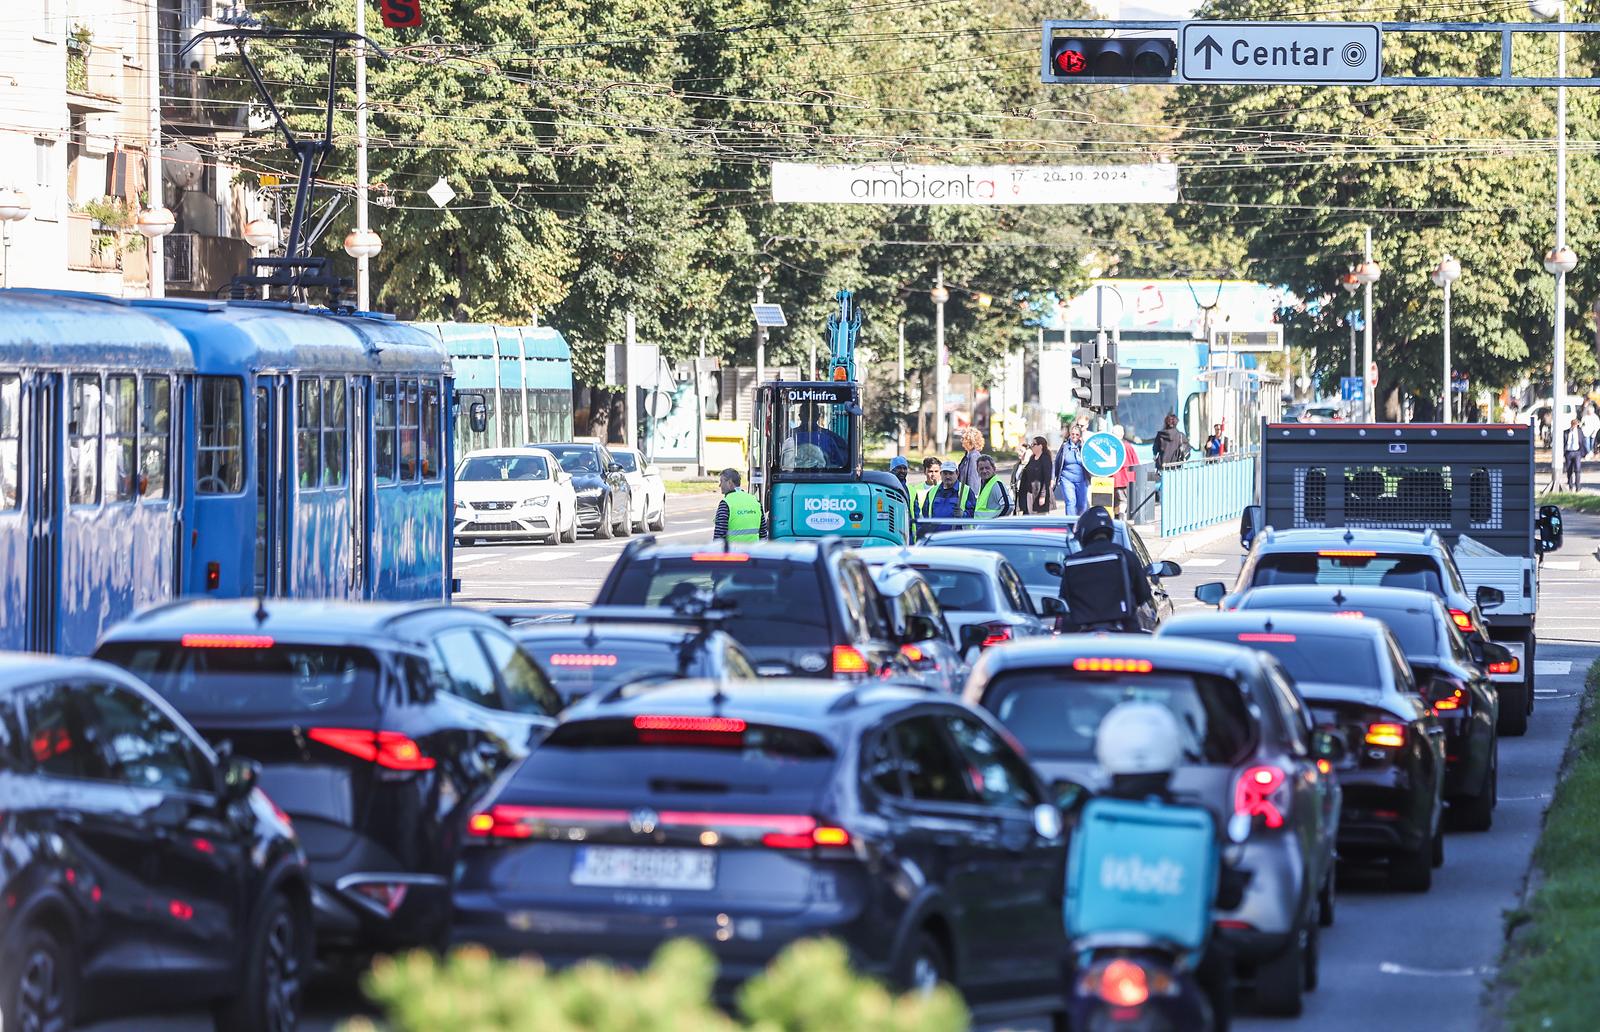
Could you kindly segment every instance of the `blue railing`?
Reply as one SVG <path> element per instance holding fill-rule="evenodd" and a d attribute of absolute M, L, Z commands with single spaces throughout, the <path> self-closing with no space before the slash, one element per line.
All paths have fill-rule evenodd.
<path fill-rule="evenodd" d="M 1160 485 L 1160 532 L 1164 538 L 1239 517 L 1245 506 L 1252 503 L 1255 494 L 1257 453 L 1248 452 L 1212 460 L 1195 460 L 1162 469 Z"/>

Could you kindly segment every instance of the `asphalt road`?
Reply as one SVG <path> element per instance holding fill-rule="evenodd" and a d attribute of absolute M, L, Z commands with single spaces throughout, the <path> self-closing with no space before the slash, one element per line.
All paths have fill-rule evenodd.
<path fill-rule="evenodd" d="M 1446 863 L 1426 895 L 1388 892 L 1378 878 L 1357 873 L 1340 881 L 1336 925 L 1321 932 L 1321 986 L 1307 997 L 1305 1015 L 1297 1021 L 1251 1018 L 1244 998 L 1237 1027 L 1251 1031 L 1292 1028 L 1312 1032 L 1358 1028 L 1466 1030 L 1495 1026 L 1486 1010 L 1486 988 L 1495 971 L 1503 941 L 1503 912 L 1519 906 L 1532 852 L 1576 711 L 1584 672 L 1600 651 L 1600 625 L 1591 612 L 1600 576 L 1600 518 L 1572 514 L 1567 517 L 1565 548 L 1547 559 L 1541 578 L 1536 710 L 1526 736 L 1501 742 L 1500 803 L 1492 832 L 1450 834 L 1446 844 Z M 464 585 L 458 601 L 479 605 L 509 604 L 564 605 L 588 604 L 625 540 L 597 541 L 583 538 L 573 545 L 491 545 L 457 549 L 457 569 Z M 1193 608 L 1192 586 L 1205 580 L 1233 580 L 1240 553 L 1231 536 L 1179 560 L 1185 572 L 1168 586 L 1181 609 Z M 669 523 L 663 537 L 709 538 L 715 495 L 669 497 Z M 313 1002 L 307 1030 L 332 1030 L 358 1001 L 354 993 L 323 991 Z M 94 1025 L 94 1032 L 209 1029 L 209 1023 L 195 1016 L 171 1015 Z M 1048 1027 L 1042 1022 L 1013 1022 L 1001 1027 L 1020 1030 Z"/>

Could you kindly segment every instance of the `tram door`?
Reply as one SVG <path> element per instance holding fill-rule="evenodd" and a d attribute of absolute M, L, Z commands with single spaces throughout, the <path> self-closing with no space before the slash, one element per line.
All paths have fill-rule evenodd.
<path fill-rule="evenodd" d="M 22 394 L 22 428 L 30 443 L 23 458 L 28 529 L 27 619 L 24 648 L 39 652 L 56 652 L 56 620 L 60 574 L 59 537 L 55 527 L 61 504 L 61 378 L 55 374 L 36 375 L 30 387 L 25 387 Z"/>
<path fill-rule="evenodd" d="M 288 495 L 292 486 L 287 477 L 285 441 L 289 432 L 288 408 L 291 395 L 285 378 L 261 376 L 255 388 L 256 506 L 256 592 L 264 596 L 287 596 L 290 553 L 288 545 L 289 524 Z"/>
<path fill-rule="evenodd" d="M 352 378 L 348 395 L 351 457 L 348 482 L 351 490 L 350 520 L 351 526 L 351 598 L 369 598 L 367 566 L 369 534 L 368 503 L 369 477 L 368 446 L 370 431 L 368 419 L 369 378 Z"/>

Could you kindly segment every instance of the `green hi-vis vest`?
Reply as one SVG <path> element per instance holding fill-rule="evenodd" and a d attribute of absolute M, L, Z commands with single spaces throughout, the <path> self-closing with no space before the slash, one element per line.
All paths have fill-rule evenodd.
<path fill-rule="evenodd" d="M 1001 511 L 998 502 L 992 501 L 994 494 L 994 489 L 1001 484 L 1001 478 L 997 475 L 990 478 L 982 487 L 978 496 L 974 514 L 974 518 L 989 519 L 997 517 Z"/>
<path fill-rule="evenodd" d="M 924 513 L 933 493 L 937 491 L 939 485 L 923 483 L 915 486 L 912 493 L 913 509 L 913 516 Z"/>
<path fill-rule="evenodd" d="M 727 540 L 733 544 L 758 541 L 762 515 L 759 502 L 753 495 L 741 489 L 736 489 L 726 494 L 724 499 L 728 507 Z"/>

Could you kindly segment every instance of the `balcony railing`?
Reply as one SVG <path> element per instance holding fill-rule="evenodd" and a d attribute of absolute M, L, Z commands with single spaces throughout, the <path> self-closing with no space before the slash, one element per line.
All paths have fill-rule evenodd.
<path fill-rule="evenodd" d="M 67 219 L 68 229 L 68 246 L 67 263 L 69 268 L 76 270 L 109 272 L 123 270 L 123 236 L 115 231 L 98 228 L 94 219 L 85 212 L 70 212 Z"/>

